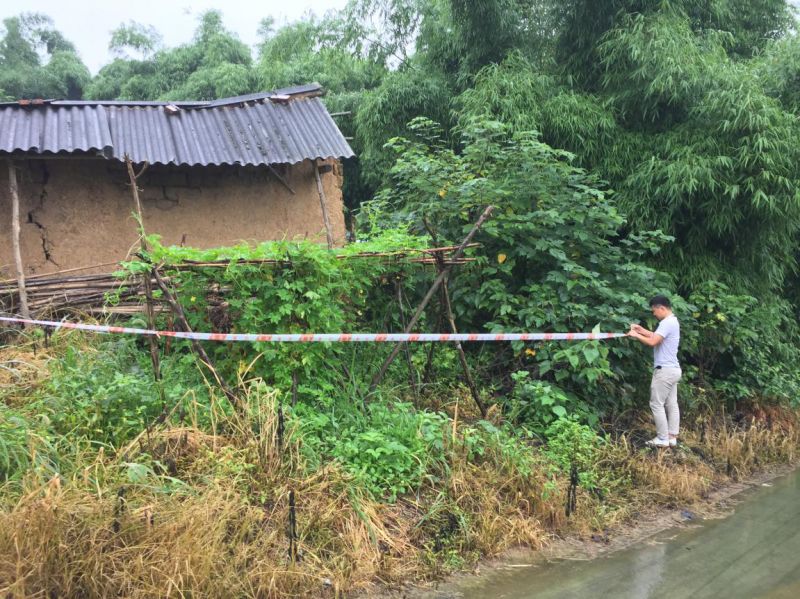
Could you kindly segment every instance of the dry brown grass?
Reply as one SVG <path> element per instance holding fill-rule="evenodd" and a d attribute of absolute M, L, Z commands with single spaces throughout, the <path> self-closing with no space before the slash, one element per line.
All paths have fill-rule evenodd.
<path fill-rule="evenodd" d="M 206 463 L 197 448 L 192 475 L 197 482 L 191 493 L 158 494 L 129 486 L 122 500 L 116 492 L 92 493 L 79 484 L 52 482 L 28 492 L 12 510 L 0 514 L 0 592 L 11 597 L 80 596 L 100 597 L 113 596 L 140 597 L 185 595 L 255 597 L 334 596 L 338 591 L 364 589 L 376 581 L 391 582 L 434 574 L 429 558 L 436 538 L 451 536 L 451 531 L 438 529 L 449 522 L 447 510 L 457 510 L 471 522 L 463 533 L 460 550 L 490 555 L 516 544 L 540 545 L 546 534 L 535 513 L 538 502 L 508 485 L 506 491 L 515 495 L 514 501 L 489 484 L 492 475 L 470 467 L 454 475 L 452 484 L 458 496 L 439 512 L 424 503 L 387 505 L 349 495 L 342 475 L 330 466 L 307 478 L 279 477 L 265 481 L 261 487 L 271 491 L 261 506 L 255 504 L 238 483 L 231 485 L 223 470 L 236 466 Z M 288 490 L 296 492 L 299 562 L 292 564 L 287 554 Z M 212 475 L 204 487 L 199 482 L 203 475 Z M 226 455 L 235 464 L 235 454 Z"/>
<path fill-rule="evenodd" d="M 774 420 L 751 415 L 741 424 L 733 427 L 724 421 L 720 425 L 710 428 L 705 435 L 708 440 L 701 446 L 706 450 L 708 458 L 718 470 L 735 479 L 746 476 L 766 464 L 794 462 L 797 456 L 797 450 L 800 443 L 800 430 L 795 415 L 787 410 L 779 410 L 773 407 L 772 412 L 777 416 Z"/>
<path fill-rule="evenodd" d="M 104 459 L 88 467 L 86 479 L 63 482 L 55 479 L 27 491 L 13 508 L 0 512 L 0 594 L 11 597 L 83 596 L 87 597 L 216 596 L 257 597 L 330 596 L 369 588 L 377 582 L 389 584 L 443 574 L 442 551 L 449 549 L 461 556 L 490 556 L 516 545 L 541 546 L 553 532 L 584 532 L 613 523 L 643 505 L 687 503 L 698 499 L 721 474 L 696 456 L 680 457 L 671 452 L 643 453 L 627 450 L 624 439 L 608 447 L 618 475 L 630 475 L 631 486 L 615 499 L 623 506 L 598 517 L 601 501 L 581 490 L 577 512 L 568 522 L 564 513 L 564 484 L 544 495 L 545 474 L 507 478 L 494 467 L 455 460 L 444 492 L 388 505 L 351 494 L 346 477 L 332 465 L 306 477 L 277 457 L 257 473 L 241 474 L 245 465 L 257 463 L 253 442 L 237 443 L 184 428 L 154 436 L 152 451 L 172 460 L 181 478 L 192 484 L 185 492 L 161 493 L 145 485 L 120 484 L 113 462 Z M 740 474 L 764 451 L 784 461 L 793 458 L 794 450 L 782 435 L 752 426 L 748 431 L 710 434 L 705 448 L 715 461 L 730 461 Z M 288 553 L 288 491 L 296 491 L 299 561 L 291 563 Z M 267 495 L 255 501 L 250 487 L 255 484 Z"/>
<path fill-rule="evenodd" d="M 451 466 L 442 484 L 425 488 L 419 496 L 388 505 L 357 494 L 350 480 L 333 463 L 308 475 L 288 429 L 282 449 L 278 447 L 275 393 L 253 383 L 247 398 L 248 421 L 235 414 L 219 425 L 226 433 L 213 435 L 189 427 L 169 428 L 143 437 L 116 456 L 97 455 L 69 480 L 41 480 L 35 472 L 26 477 L 19 501 L 0 512 L 0 595 L 12 597 L 79 596 L 91 597 L 214 596 L 260 597 L 331 596 L 366 588 L 378 582 L 390 583 L 442 574 L 441 552 L 474 557 L 493 555 L 515 545 L 539 546 L 546 540 L 549 528 L 563 524 L 563 495 L 556 491 L 548 501 L 541 497 L 546 478 L 541 471 L 526 477 L 509 469 L 500 456 L 487 456 L 481 465 L 468 461 L 457 432 L 450 439 Z M 127 460 L 134 461 L 142 451 L 163 465 L 166 473 L 133 482 L 125 478 Z M 296 495 L 298 560 L 293 563 L 289 556 L 289 491 Z M 185 482 L 164 493 L 167 475 Z"/>
<path fill-rule="evenodd" d="M 408 552 L 381 505 L 362 500 L 360 510 L 353 510 L 354 498 L 348 496 L 346 480 L 332 465 L 309 476 L 300 476 L 292 449 L 280 456 L 276 450 L 271 405 L 267 402 L 258 407 L 264 427 L 257 436 L 232 422 L 228 437 L 214 436 L 190 429 L 169 430 L 152 436 L 147 451 L 167 464 L 191 486 L 163 494 L 158 476 L 133 485 L 118 474 L 126 465 L 100 458 L 72 480 L 63 483 L 57 478 L 40 485 L 31 477 L 18 504 L 0 514 L 0 595 L 15 597 L 61 596 L 124 597 L 181 596 L 189 593 L 201 596 L 282 597 L 302 595 L 335 595 L 341 588 L 357 588 L 373 578 L 381 567 L 391 573 L 395 566 L 381 554 L 392 553 L 401 556 Z M 297 528 L 300 557 L 295 564 L 288 558 L 288 491 L 297 495 Z M 252 497 L 257 485 L 264 497 Z"/>

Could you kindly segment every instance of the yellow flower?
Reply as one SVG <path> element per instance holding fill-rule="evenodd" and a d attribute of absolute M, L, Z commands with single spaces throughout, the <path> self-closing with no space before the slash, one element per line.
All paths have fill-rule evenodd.
<path fill-rule="evenodd" d="M 694 312 L 693 315 L 694 318 L 699 318 L 700 316 L 700 312 Z"/>
<path fill-rule="evenodd" d="M 532 349 L 529 348 L 525 350 L 525 354 L 529 356 L 533 357 L 536 355 L 536 351 Z"/>
<path fill-rule="evenodd" d="M 717 313 L 716 316 L 717 320 L 718 320 L 721 322 L 726 322 L 727 319 L 725 315 L 721 313 Z"/>
<path fill-rule="evenodd" d="M 506 260 L 507 258 L 506 254 L 502 253 L 500 253 L 499 255 L 498 253 L 497 259 L 499 264 L 503 264 Z"/>
<path fill-rule="evenodd" d="M 190 302 L 194 303 L 196 301 L 196 297 L 195 296 L 191 296 L 190 298 Z"/>
<path fill-rule="evenodd" d="M 447 192 L 446 189 L 442 188 L 438 193 L 438 194 L 440 198 L 444 198 L 445 197 Z"/>

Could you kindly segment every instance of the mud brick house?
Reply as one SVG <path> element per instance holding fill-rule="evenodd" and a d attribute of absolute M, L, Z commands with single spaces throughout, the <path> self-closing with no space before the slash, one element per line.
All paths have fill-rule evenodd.
<path fill-rule="evenodd" d="M 136 247 L 137 237 L 134 208 L 125 157 L 129 157 L 138 171 L 148 165 L 138 182 L 146 232 L 160 234 L 166 244 L 181 244 L 204 248 L 271 239 L 304 238 L 327 242 L 322 206 L 327 208 L 330 234 L 335 245 L 345 240 L 342 194 L 341 160 L 354 154 L 320 99 L 322 91 L 317 84 L 208 102 L 35 101 L 0 103 L 0 280 L 16 277 L 12 207 L 12 180 L 16 180 L 19 217 L 19 252 L 25 277 L 101 265 L 124 259 Z"/>

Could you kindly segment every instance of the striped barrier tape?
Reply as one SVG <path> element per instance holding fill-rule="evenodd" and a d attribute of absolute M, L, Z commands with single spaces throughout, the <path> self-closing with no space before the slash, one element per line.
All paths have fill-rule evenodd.
<path fill-rule="evenodd" d="M 402 334 L 398 333 L 376 334 L 361 333 L 297 334 L 275 334 L 213 333 L 162 331 L 137 328 L 87 324 L 64 321 L 52 321 L 0 316 L 2 322 L 36 325 L 58 329 L 74 329 L 106 334 L 124 334 L 224 342 L 368 342 L 499 342 L 522 341 L 547 341 L 564 340 L 568 341 L 591 340 L 603 340 L 624 337 L 624 333 L 468 333 L 451 334 L 421 333 Z"/>

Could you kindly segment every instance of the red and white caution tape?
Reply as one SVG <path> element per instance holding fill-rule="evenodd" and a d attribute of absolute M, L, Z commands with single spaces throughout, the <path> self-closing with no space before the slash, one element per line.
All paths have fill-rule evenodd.
<path fill-rule="evenodd" d="M 497 342 L 524 341 L 547 341 L 564 340 L 569 341 L 592 340 L 603 340 L 624 337 L 624 333 L 473 333 L 448 334 L 424 333 L 401 334 L 397 333 L 379 334 L 358 333 L 300 334 L 255 334 L 233 333 L 229 334 L 168 331 L 78 323 L 65 321 L 52 321 L 0 316 L 0 322 L 36 325 L 58 329 L 74 329 L 106 334 L 124 334 L 226 342 L 299 342 L 303 343 L 316 342 Z"/>

